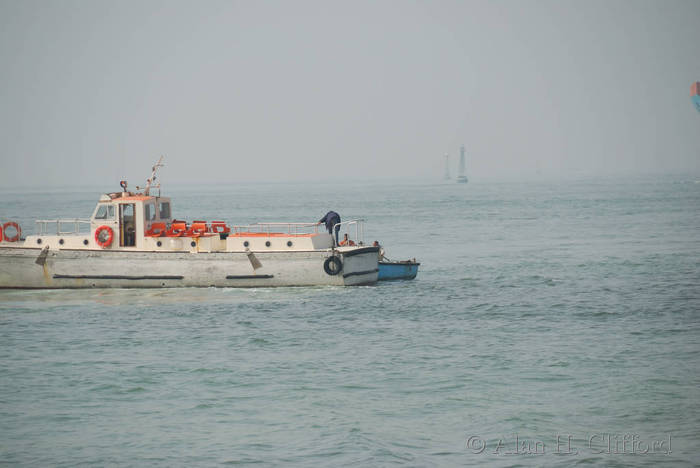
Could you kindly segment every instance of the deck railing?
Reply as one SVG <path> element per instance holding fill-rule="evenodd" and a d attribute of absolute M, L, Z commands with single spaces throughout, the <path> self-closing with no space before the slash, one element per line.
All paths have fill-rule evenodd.
<path fill-rule="evenodd" d="M 360 245 L 364 245 L 364 219 L 356 219 L 352 220 L 335 224 L 333 228 L 335 232 L 336 226 L 340 226 L 340 230 L 342 233 L 343 227 L 351 239 Z M 354 227 L 355 235 L 353 239 L 350 232 Z"/>
<path fill-rule="evenodd" d="M 77 218 L 73 219 L 38 220 L 36 220 L 36 230 L 38 235 L 47 235 L 55 233 L 57 235 L 62 235 L 79 234 L 83 232 L 90 232 L 90 226 L 91 222 L 90 219 L 80 219 Z M 55 227 L 55 229 L 50 229 L 50 227 Z M 87 230 L 82 228 L 87 227 Z M 63 230 L 68 228 L 70 230 Z"/>
<path fill-rule="evenodd" d="M 231 226 L 231 231 L 236 234 L 245 233 L 256 233 L 269 235 L 273 233 L 281 233 L 291 235 L 314 234 L 319 233 L 319 229 L 322 225 L 315 223 L 311 223 L 291 222 L 287 223 L 281 222 L 273 222 L 269 223 L 256 223 L 248 225 L 236 226 Z M 344 228 L 351 235 L 350 231 L 354 229 L 354 236 L 353 240 L 359 243 L 364 241 L 364 219 L 357 219 L 339 223 L 333 226 L 340 226 L 341 232 Z"/>
<path fill-rule="evenodd" d="M 256 223 L 248 225 L 231 226 L 231 231 L 236 234 L 243 233 L 256 233 L 269 235 L 273 233 L 280 233 L 292 235 L 309 234 L 313 234 L 318 233 L 318 226 L 314 223 L 303 223 L 291 222 L 287 223 L 279 222 L 274 222 L 272 223 Z"/>

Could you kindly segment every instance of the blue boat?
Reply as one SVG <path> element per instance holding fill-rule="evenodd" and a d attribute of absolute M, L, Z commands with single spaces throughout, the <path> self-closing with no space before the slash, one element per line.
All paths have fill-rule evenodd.
<path fill-rule="evenodd" d="M 389 280 L 407 279 L 406 280 L 414 279 L 417 275 L 419 263 L 414 260 L 405 260 L 407 261 L 391 262 L 379 262 L 378 267 L 379 271 L 378 276 L 378 281 Z"/>

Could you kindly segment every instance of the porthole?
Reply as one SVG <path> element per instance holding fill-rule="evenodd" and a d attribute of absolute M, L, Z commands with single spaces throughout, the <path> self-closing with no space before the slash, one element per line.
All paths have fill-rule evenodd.
<path fill-rule="evenodd" d="M 287 245 L 288 247 L 292 247 L 293 244 L 292 241 L 287 241 Z"/>
<path fill-rule="evenodd" d="M 162 246 L 162 242 L 161 241 L 157 241 L 157 246 L 160 247 Z"/>
<path fill-rule="evenodd" d="M 192 246 L 190 247 L 194 247 L 196 246 L 196 242 L 194 241 L 192 241 L 190 245 Z"/>
<path fill-rule="evenodd" d="M 64 239 L 60 239 L 59 242 L 60 245 L 64 245 L 65 242 Z"/>
<path fill-rule="evenodd" d="M 88 245 L 89 243 L 88 239 L 84 239 L 83 242 L 84 245 Z"/>
<path fill-rule="evenodd" d="M 271 245 L 270 241 L 266 241 L 265 245 L 268 247 L 272 246 Z"/>
<path fill-rule="evenodd" d="M 244 241 L 243 245 L 245 246 L 243 247 L 247 247 L 249 246 L 249 242 L 248 241 Z"/>
<path fill-rule="evenodd" d="M 36 244 L 40 244 L 42 243 L 42 239 L 40 238 L 38 238 L 36 242 L 38 243 Z"/>

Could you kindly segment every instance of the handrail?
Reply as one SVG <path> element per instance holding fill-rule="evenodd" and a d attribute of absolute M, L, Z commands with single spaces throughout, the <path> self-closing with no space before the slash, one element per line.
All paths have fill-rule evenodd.
<path fill-rule="evenodd" d="M 91 219 L 75 218 L 70 218 L 66 219 L 40 220 L 36 220 L 37 232 L 38 235 L 49 235 L 49 224 L 56 224 L 56 235 L 79 234 L 81 225 L 86 225 L 90 226 L 91 222 Z M 66 224 L 72 224 L 73 226 L 72 230 L 64 231 L 61 230 L 62 226 Z"/>
<path fill-rule="evenodd" d="M 355 239 L 359 245 L 364 245 L 364 225 L 365 219 L 355 219 L 353 220 L 347 221 L 339 223 L 333 225 L 333 231 L 335 231 L 336 226 L 340 226 L 342 228 L 343 224 L 346 228 L 346 230 L 349 230 L 350 226 L 354 225 L 355 229 Z"/>
<path fill-rule="evenodd" d="M 318 233 L 318 223 L 298 222 L 257 222 L 259 223 L 254 223 L 248 226 L 239 226 L 241 227 L 252 228 L 265 229 L 268 234 L 271 232 L 271 228 L 277 228 L 285 226 L 287 227 L 287 233 L 295 235 L 299 234 L 300 229 L 306 232 L 307 228 L 314 228 L 313 233 Z"/>
<path fill-rule="evenodd" d="M 279 226 L 287 225 L 308 226 L 316 226 L 320 223 L 297 222 L 257 222 L 259 223 L 254 223 L 249 226 L 260 225 L 281 225 Z"/>
<path fill-rule="evenodd" d="M 307 231 L 311 231 L 314 233 L 318 234 L 318 226 L 316 223 L 298 222 L 271 222 L 267 223 L 255 223 L 248 225 L 231 226 L 231 228 L 234 233 L 248 232 L 253 232 L 265 234 L 270 234 L 275 231 L 272 229 L 278 229 L 282 227 L 287 227 L 286 232 L 291 235 L 298 235 L 302 230 L 302 233 L 310 233 Z"/>
<path fill-rule="evenodd" d="M 270 235 L 273 228 L 278 229 L 282 227 L 287 227 L 286 233 L 290 235 L 298 235 L 301 230 L 303 234 L 310 230 L 309 228 L 313 228 L 313 233 L 318 234 L 320 223 L 296 222 L 261 222 L 248 225 L 231 226 L 232 232 L 237 233 L 252 232 Z M 355 227 L 355 238 L 359 244 L 364 242 L 364 219 L 355 219 L 343 222 L 333 225 L 333 230 L 338 226 L 348 228 Z"/>

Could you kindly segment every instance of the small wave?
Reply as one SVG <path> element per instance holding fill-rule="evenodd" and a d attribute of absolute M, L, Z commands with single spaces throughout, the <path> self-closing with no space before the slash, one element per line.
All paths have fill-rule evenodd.
<path fill-rule="evenodd" d="M 214 404 L 204 403 L 199 403 L 201 404 L 197 404 L 194 408 L 191 408 L 195 410 L 205 409 L 209 409 L 215 407 L 215 405 Z"/>
<path fill-rule="evenodd" d="M 148 391 L 143 387 L 139 386 L 135 387 L 133 387 L 129 389 L 126 390 L 126 393 L 139 393 Z"/>
<path fill-rule="evenodd" d="M 559 361 L 551 364 L 547 367 L 569 367 L 570 365 L 570 363 L 565 361 Z"/>
<path fill-rule="evenodd" d="M 263 338 L 262 338 L 254 337 L 256 338 L 251 338 L 249 341 L 250 344 L 259 345 L 270 345 L 271 343 L 267 340 Z"/>

